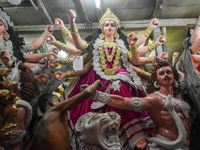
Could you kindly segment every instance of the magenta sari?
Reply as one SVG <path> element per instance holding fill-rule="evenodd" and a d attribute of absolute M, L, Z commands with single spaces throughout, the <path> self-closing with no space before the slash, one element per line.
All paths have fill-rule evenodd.
<path fill-rule="evenodd" d="M 121 110 L 110 106 L 105 104 L 105 105 L 100 108 L 96 109 L 95 110 L 91 109 L 91 106 L 94 101 L 93 99 L 87 99 L 75 108 L 66 113 L 67 123 L 68 125 L 71 138 L 74 138 L 74 142 L 71 143 L 77 144 L 76 138 L 75 127 L 76 122 L 80 116 L 81 116 L 89 112 L 103 113 L 113 111 L 117 113 L 121 116 L 121 123 L 120 127 L 119 136 L 122 148 L 129 149 L 133 148 L 136 141 L 143 138 L 146 138 L 146 133 L 148 129 L 147 124 L 152 121 L 151 120 L 147 112 L 145 111 L 141 111 L 137 113 L 132 111 Z M 99 75 L 97 75 L 93 68 L 89 73 L 83 76 L 81 76 L 79 80 L 68 97 L 69 98 L 79 93 L 80 91 L 80 85 L 85 84 L 91 85 L 91 84 L 95 82 L 95 80 L 99 79 L 102 81 L 102 85 L 105 86 L 109 87 L 111 83 L 109 80 L 102 79 Z M 112 88 L 109 93 L 119 95 L 123 97 L 142 97 L 146 96 L 144 91 L 142 90 L 136 89 L 132 87 L 127 83 L 126 83 L 122 81 L 118 84 L 120 84 L 120 91 L 114 91 Z M 125 68 L 121 67 L 115 74 L 115 75 L 121 73 L 129 73 Z M 110 62 L 107 61 L 108 68 L 112 68 L 113 62 L 114 61 Z M 102 92 L 104 92 L 108 89 L 102 87 L 97 89 L 98 90 Z M 108 51 L 110 55 L 113 49 L 109 49 Z M 114 57 L 113 60 L 115 59 Z"/>

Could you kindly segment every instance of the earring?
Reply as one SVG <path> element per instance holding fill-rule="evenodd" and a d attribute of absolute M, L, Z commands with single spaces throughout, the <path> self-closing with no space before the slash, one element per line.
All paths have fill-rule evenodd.
<path fill-rule="evenodd" d="M 179 86 L 178 82 L 174 79 L 173 86 L 174 84 L 174 87 L 178 88 Z"/>
<path fill-rule="evenodd" d="M 116 32 L 114 35 L 115 40 L 116 39 L 119 39 L 119 34 Z"/>
<path fill-rule="evenodd" d="M 157 81 L 154 82 L 154 87 L 156 88 L 160 88 L 160 87 Z"/>
<path fill-rule="evenodd" d="M 99 38 L 103 40 L 105 37 L 105 36 L 102 32 L 100 35 L 99 33 Z"/>

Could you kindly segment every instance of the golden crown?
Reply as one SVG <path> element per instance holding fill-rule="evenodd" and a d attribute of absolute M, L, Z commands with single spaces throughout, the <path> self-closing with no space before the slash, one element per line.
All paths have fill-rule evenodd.
<path fill-rule="evenodd" d="M 101 18 L 100 17 L 99 24 L 98 28 L 101 28 L 101 26 L 104 20 L 107 19 L 114 19 L 116 22 L 119 28 L 120 28 L 120 22 L 117 16 L 112 12 L 111 12 L 109 8 L 107 8 L 107 10 Z"/>

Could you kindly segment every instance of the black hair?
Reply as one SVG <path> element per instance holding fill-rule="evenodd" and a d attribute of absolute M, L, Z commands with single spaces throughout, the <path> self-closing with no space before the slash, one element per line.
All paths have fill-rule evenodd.
<path fill-rule="evenodd" d="M 25 45 L 24 39 L 18 36 L 19 35 L 15 33 L 13 29 L 13 27 L 9 26 L 9 24 L 6 19 L 5 19 L 7 23 L 8 27 L 8 29 L 6 30 L 9 35 L 9 40 L 12 41 L 13 49 L 12 48 L 15 57 L 20 60 L 24 63 L 26 60 L 23 56 L 23 54 L 20 49 L 21 47 L 22 49 L 22 45 Z M 1 6 L 0 8 L 3 12 L 4 10 Z"/>
<path fill-rule="evenodd" d="M 45 112 L 48 100 L 52 99 L 57 98 L 57 96 L 52 94 L 44 94 L 40 96 L 38 100 L 38 105 L 42 113 L 44 113 Z"/>

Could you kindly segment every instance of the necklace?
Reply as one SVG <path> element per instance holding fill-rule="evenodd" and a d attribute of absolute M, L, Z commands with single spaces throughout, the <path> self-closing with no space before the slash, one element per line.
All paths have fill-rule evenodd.
<path fill-rule="evenodd" d="M 110 75 L 116 74 L 114 73 L 120 68 L 122 67 L 118 66 L 121 53 L 121 49 L 117 43 L 113 42 L 115 40 L 113 39 L 105 39 L 105 40 L 100 46 L 98 49 L 99 49 L 99 52 L 101 60 L 100 59 L 101 64 L 101 68 L 104 69 L 105 74 Z M 113 59 L 115 55 L 115 57 L 113 66 L 114 67 L 110 69 L 108 68 L 107 67 L 105 56 L 110 63 Z M 110 56 L 108 53 L 108 49 L 106 48 L 110 48 L 112 49 L 112 53 Z M 105 55 L 104 53 L 103 48 L 104 46 L 105 51 Z M 116 48 L 116 56 L 115 53 L 115 49 L 113 48 Z"/>

